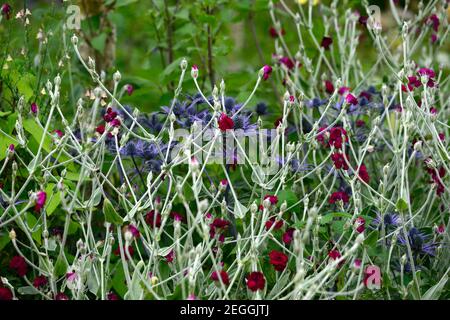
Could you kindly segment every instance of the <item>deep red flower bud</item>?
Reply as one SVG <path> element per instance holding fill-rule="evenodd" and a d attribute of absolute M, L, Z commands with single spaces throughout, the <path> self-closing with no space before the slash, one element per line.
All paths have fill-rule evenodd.
<path fill-rule="evenodd" d="M 272 72 L 272 67 L 268 65 L 265 65 L 263 68 L 263 79 L 266 80 L 267 80 Z"/>
<path fill-rule="evenodd" d="M 330 37 L 325 36 L 325 38 L 324 36 L 321 42 L 321 48 L 322 46 L 325 50 L 329 50 L 331 45 L 333 42 L 332 38 Z"/>
<path fill-rule="evenodd" d="M 332 82 L 328 80 L 325 80 L 325 90 L 329 95 L 330 93 L 330 95 L 334 93 L 334 86 Z"/>

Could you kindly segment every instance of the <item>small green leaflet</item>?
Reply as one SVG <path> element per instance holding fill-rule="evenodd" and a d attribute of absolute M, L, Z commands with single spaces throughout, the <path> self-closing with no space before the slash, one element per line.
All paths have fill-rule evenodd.
<path fill-rule="evenodd" d="M 114 207 L 108 198 L 105 197 L 105 199 L 103 203 L 103 211 L 105 216 L 105 220 L 110 223 L 117 225 L 121 225 L 123 224 L 123 220 L 121 216 L 117 213 Z"/>

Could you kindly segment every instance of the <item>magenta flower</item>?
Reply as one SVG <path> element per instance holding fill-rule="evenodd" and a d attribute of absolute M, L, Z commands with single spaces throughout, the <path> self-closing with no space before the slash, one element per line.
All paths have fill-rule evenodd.
<path fill-rule="evenodd" d="M 328 80 L 325 80 L 325 90 L 329 95 L 330 93 L 330 95 L 334 93 L 334 86 L 332 82 Z"/>
<path fill-rule="evenodd" d="M 427 68 L 421 68 L 418 70 L 418 74 L 422 76 L 426 75 L 427 76 L 430 78 L 434 78 L 435 77 L 435 73 L 434 70 Z"/>
<path fill-rule="evenodd" d="M 290 70 L 294 68 L 295 64 L 289 57 L 281 57 L 279 60 L 280 63 L 286 66 L 286 68 Z"/>
<path fill-rule="evenodd" d="M 47 196 L 46 192 L 42 191 L 38 191 L 36 194 L 35 206 L 34 208 L 35 212 L 40 212 L 43 208 L 46 202 Z"/>
<path fill-rule="evenodd" d="M 47 286 L 48 281 L 46 277 L 41 275 L 42 276 L 37 276 L 33 281 L 33 286 L 37 289 L 44 287 L 46 284 Z"/>
<path fill-rule="evenodd" d="M 273 225 L 276 225 L 272 228 L 274 228 L 274 230 L 278 230 L 282 228 L 283 224 L 283 220 L 276 220 L 275 217 L 271 217 L 265 224 L 266 230 L 270 230 L 271 229 Z"/>
<path fill-rule="evenodd" d="M 345 87 L 340 87 L 338 90 L 338 94 L 340 95 L 344 95 L 346 93 L 350 91 L 350 88 L 348 87 L 343 86 Z"/>
<path fill-rule="evenodd" d="M 370 181 L 370 177 L 368 173 L 367 168 L 364 164 L 361 164 L 361 165 L 358 170 L 358 175 L 360 179 L 364 181 L 364 182 L 368 184 Z"/>
<path fill-rule="evenodd" d="M 266 80 L 267 80 L 272 72 L 272 67 L 268 65 L 265 65 L 263 68 L 263 79 Z"/>
<path fill-rule="evenodd" d="M 321 48 L 322 46 L 325 50 L 329 50 L 331 45 L 333 42 L 332 38 L 330 37 L 324 36 L 321 42 Z"/>
<path fill-rule="evenodd" d="M 25 276 L 28 270 L 27 268 L 27 264 L 25 260 L 22 256 L 18 256 L 18 255 L 12 258 L 10 262 L 9 267 L 15 271 L 21 277 Z"/>
<path fill-rule="evenodd" d="M 7 3 L 6 3 L 1 6 L 1 14 L 6 17 L 7 20 L 9 20 L 11 16 L 12 11 L 12 7 Z"/>
<path fill-rule="evenodd" d="M 263 290 L 265 286 L 265 278 L 263 273 L 261 272 L 252 272 L 246 276 L 247 284 L 248 289 L 254 292 L 258 290 Z"/>
<path fill-rule="evenodd" d="M 295 229 L 294 228 L 290 228 L 286 230 L 286 231 L 282 236 L 282 240 L 286 245 L 290 245 L 291 241 L 292 242 Z"/>
<path fill-rule="evenodd" d="M 336 169 L 341 169 L 348 170 L 349 168 L 348 163 L 348 159 L 347 155 L 337 152 L 336 152 L 331 155 L 331 159 L 333 162 Z"/>
<path fill-rule="evenodd" d="M 344 203 L 348 203 L 349 201 L 349 197 L 346 192 L 341 191 L 337 191 L 337 192 L 332 193 L 329 199 L 329 204 L 333 204 L 337 202 L 337 201 L 341 201 Z"/>
<path fill-rule="evenodd" d="M 173 262 L 175 255 L 174 251 L 172 250 L 169 252 L 170 253 L 165 256 L 166 262 L 171 263 Z"/>
<path fill-rule="evenodd" d="M 55 300 L 69 300 L 69 297 L 65 294 L 61 292 L 60 292 L 55 296 Z"/>
<path fill-rule="evenodd" d="M 220 279 L 224 285 L 229 285 L 229 277 L 226 271 L 222 270 L 220 272 L 214 271 L 212 273 L 210 277 L 210 279 L 214 281 L 215 282 L 220 284 Z"/>
<path fill-rule="evenodd" d="M 8 288 L 0 286 L 0 301 L 8 301 L 13 299 L 13 296 L 11 290 Z"/>
<path fill-rule="evenodd" d="M 438 29 L 440 25 L 440 21 L 436 14 L 432 14 L 427 20 L 426 22 L 432 25 L 433 30 L 436 32 L 438 32 Z"/>
<path fill-rule="evenodd" d="M 181 214 L 177 212 L 173 211 L 170 214 L 170 215 L 175 221 L 182 222 L 184 221 L 184 216 Z"/>
<path fill-rule="evenodd" d="M 218 124 L 221 131 L 224 132 L 227 130 L 235 128 L 234 127 L 234 121 L 224 113 L 222 113 L 219 118 L 218 120 Z"/>
<path fill-rule="evenodd" d="M 350 93 L 348 93 L 345 98 L 346 102 L 349 104 L 353 105 L 357 105 L 358 103 L 358 101 L 356 97 Z"/>
<path fill-rule="evenodd" d="M 364 218 L 363 217 L 359 217 L 355 220 L 355 224 L 356 230 L 358 233 L 363 233 L 365 230 L 365 222 L 366 222 Z"/>
<path fill-rule="evenodd" d="M 274 195 L 266 195 L 264 198 L 264 200 L 268 199 L 272 205 L 276 205 L 278 202 L 278 197 Z"/>
<path fill-rule="evenodd" d="M 286 268 L 288 261 L 288 256 L 282 252 L 276 250 L 272 250 L 269 254 L 269 263 L 273 265 L 276 271 L 282 271 Z"/>
<path fill-rule="evenodd" d="M 61 130 L 56 129 L 52 132 L 54 133 L 60 138 L 62 138 L 64 134 L 63 133 Z"/>
<path fill-rule="evenodd" d="M 277 38 L 281 35 L 285 35 L 286 34 L 284 29 L 280 29 L 282 30 L 279 32 L 273 27 L 270 27 L 269 32 L 269 33 L 272 38 Z"/>
<path fill-rule="evenodd" d="M 118 295 L 113 292 L 109 292 L 107 295 L 107 300 L 111 301 L 115 301 L 120 300 Z"/>
<path fill-rule="evenodd" d="M 130 231 L 134 238 L 138 239 L 139 237 L 140 239 L 140 234 L 139 229 L 135 226 L 131 224 L 127 226 L 127 230 Z"/>
<path fill-rule="evenodd" d="M 33 102 L 30 107 L 31 112 L 34 114 L 36 114 L 38 112 L 38 108 L 37 104 Z"/>
<path fill-rule="evenodd" d="M 69 272 L 66 274 L 66 278 L 68 282 L 75 282 L 78 278 L 78 274 L 77 276 L 76 272 Z"/>
<path fill-rule="evenodd" d="M 336 249 L 331 250 L 328 254 L 328 255 L 332 260 L 336 260 L 340 258 L 341 256 L 340 252 Z"/>
<path fill-rule="evenodd" d="M 131 96 L 134 91 L 134 87 L 130 84 L 129 84 L 127 85 L 126 86 L 126 91 L 129 97 L 130 96 Z"/>

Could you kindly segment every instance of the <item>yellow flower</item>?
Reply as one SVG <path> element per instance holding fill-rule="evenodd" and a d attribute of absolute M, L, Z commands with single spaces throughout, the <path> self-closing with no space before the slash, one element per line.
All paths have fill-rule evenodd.
<path fill-rule="evenodd" d="M 309 0 L 297 0 L 297 2 L 301 5 L 308 4 Z M 320 0 L 313 0 L 313 4 L 314 6 L 320 3 Z"/>

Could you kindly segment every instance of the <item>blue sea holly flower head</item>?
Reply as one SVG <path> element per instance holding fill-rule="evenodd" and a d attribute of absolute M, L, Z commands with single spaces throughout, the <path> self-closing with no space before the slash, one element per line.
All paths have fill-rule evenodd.
<path fill-rule="evenodd" d="M 425 234 L 418 229 L 413 226 L 407 234 L 407 239 L 403 236 L 402 231 L 398 237 L 398 241 L 401 245 L 406 246 L 408 241 L 412 251 L 414 255 L 427 255 L 434 256 L 436 248 L 438 244 L 428 240 L 429 236 Z"/>

